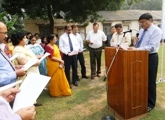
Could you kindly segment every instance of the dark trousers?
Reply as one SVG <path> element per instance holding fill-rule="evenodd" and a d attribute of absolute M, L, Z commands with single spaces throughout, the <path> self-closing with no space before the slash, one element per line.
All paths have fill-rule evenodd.
<path fill-rule="evenodd" d="M 156 53 L 152 54 L 149 55 L 148 69 L 149 67 L 148 72 L 148 106 L 152 108 L 154 108 L 156 103 L 156 79 L 157 75 L 158 61 L 158 54 Z"/>
<path fill-rule="evenodd" d="M 84 57 L 83 53 L 84 52 L 80 53 L 77 55 L 77 59 L 79 62 L 81 67 L 81 71 L 82 77 L 85 76 L 86 76 L 86 70 Z"/>
<path fill-rule="evenodd" d="M 77 80 L 77 56 L 76 55 L 70 56 L 64 54 L 63 57 L 65 68 L 65 72 L 67 79 L 69 83 L 70 84 L 71 84 L 70 75 L 70 67 L 72 67 L 72 83 L 75 83 Z"/>
<path fill-rule="evenodd" d="M 93 48 L 89 48 L 90 58 L 90 62 L 91 72 L 91 76 L 95 76 L 97 74 L 95 73 L 100 74 L 101 72 L 101 61 L 102 47 L 94 49 Z M 97 72 L 96 69 L 96 64 L 97 66 Z"/>

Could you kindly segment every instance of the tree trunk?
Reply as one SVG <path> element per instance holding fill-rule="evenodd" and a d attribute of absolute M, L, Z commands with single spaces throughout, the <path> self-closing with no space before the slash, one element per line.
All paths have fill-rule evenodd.
<path fill-rule="evenodd" d="M 55 33 L 54 32 L 54 18 L 53 18 L 51 5 L 47 5 L 48 13 L 48 17 L 50 24 L 50 26 L 49 26 L 51 34 Z"/>

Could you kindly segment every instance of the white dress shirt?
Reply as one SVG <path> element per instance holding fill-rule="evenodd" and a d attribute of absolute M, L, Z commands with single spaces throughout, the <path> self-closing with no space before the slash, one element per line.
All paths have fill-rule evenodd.
<path fill-rule="evenodd" d="M 0 96 L 0 120 L 22 120 L 21 117 L 17 114 L 13 112 L 9 104 L 4 98 Z"/>
<path fill-rule="evenodd" d="M 86 40 L 91 40 L 89 41 L 93 43 L 94 44 L 89 44 L 89 47 L 94 48 L 98 48 L 102 47 L 103 43 L 101 42 L 106 41 L 106 37 L 104 32 L 100 30 L 96 31 L 98 32 L 96 34 L 92 29 L 88 34 L 86 38 Z"/>
<path fill-rule="evenodd" d="M 69 52 L 72 52 L 72 51 L 70 51 L 70 45 L 69 42 L 68 34 L 66 33 L 65 33 L 61 35 L 59 41 L 59 48 L 61 52 L 67 55 Z M 73 51 L 77 52 L 79 51 L 79 45 L 76 38 L 73 34 L 69 34 L 71 40 L 73 48 Z"/>
<path fill-rule="evenodd" d="M 78 33 L 74 34 L 73 34 L 76 38 L 79 45 L 79 51 L 82 51 L 84 46 L 83 43 L 83 41 L 81 35 Z"/>
<path fill-rule="evenodd" d="M 142 40 L 139 48 L 136 49 L 143 50 L 148 50 L 150 54 L 155 53 L 157 53 L 159 48 L 160 42 L 161 38 L 162 40 L 162 34 L 163 36 L 161 29 L 156 26 L 152 24 L 147 30 Z M 139 34 L 139 41 L 143 33 L 144 29 L 140 29 Z"/>
<path fill-rule="evenodd" d="M 126 33 L 124 37 L 123 39 L 123 37 L 124 33 L 122 31 L 119 35 L 117 32 L 115 32 L 112 37 L 111 41 L 110 42 L 111 46 L 117 47 L 119 45 L 123 45 L 129 47 L 131 43 L 131 37 L 130 33 Z"/>

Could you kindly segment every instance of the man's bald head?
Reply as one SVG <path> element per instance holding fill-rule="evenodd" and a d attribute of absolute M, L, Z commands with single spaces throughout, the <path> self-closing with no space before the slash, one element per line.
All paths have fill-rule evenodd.
<path fill-rule="evenodd" d="M 7 36 L 7 29 L 6 25 L 2 22 L 0 22 L 0 43 L 3 43 L 4 40 Z"/>

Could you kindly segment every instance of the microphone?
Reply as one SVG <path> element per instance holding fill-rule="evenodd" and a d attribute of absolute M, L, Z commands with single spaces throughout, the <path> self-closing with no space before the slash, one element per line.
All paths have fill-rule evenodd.
<path fill-rule="evenodd" d="M 128 32 L 132 32 L 131 28 L 130 30 L 122 32 L 124 33 L 124 34 Z"/>

